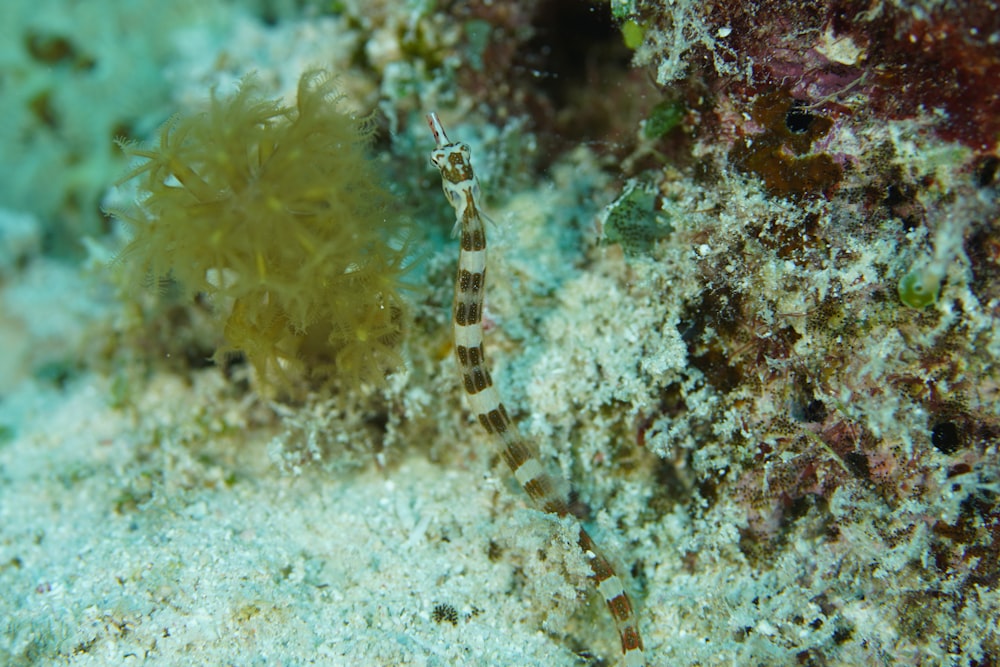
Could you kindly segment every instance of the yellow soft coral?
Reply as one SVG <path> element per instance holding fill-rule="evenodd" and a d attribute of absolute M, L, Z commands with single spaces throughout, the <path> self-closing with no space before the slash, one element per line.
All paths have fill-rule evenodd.
<path fill-rule="evenodd" d="M 205 293 L 215 306 L 227 345 L 216 353 L 243 351 L 265 382 L 286 384 L 290 377 L 347 376 L 352 383 L 379 379 L 396 364 L 404 310 L 400 278 L 406 270 L 407 224 L 387 214 L 388 197 L 364 151 L 372 129 L 338 109 L 333 79 L 316 70 L 302 75 L 294 108 L 260 97 L 255 80 L 246 78 L 232 97 L 213 96 L 205 110 L 173 118 L 161 129 L 158 147 L 123 146 L 125 152 L 142 160 L 122 181 L 139 178 L 140 199 L 132 209 L 116 212 L 131 228 L 135 236 L 121 254 L 127 266 L 145 276 L 172 277 L 190 294 Z"/>

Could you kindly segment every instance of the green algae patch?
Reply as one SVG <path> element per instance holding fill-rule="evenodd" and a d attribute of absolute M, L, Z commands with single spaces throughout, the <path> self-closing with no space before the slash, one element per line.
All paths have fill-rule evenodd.
<path fill-rule="evenodd" d="M 913 269 L 903 276 L 898 285 L 898 294 L 901 302 L 908 307 L 916 309 L 923 309 L 937 302 L 941 286 L 940 276 L 936 272 L 926 269 Z"/>

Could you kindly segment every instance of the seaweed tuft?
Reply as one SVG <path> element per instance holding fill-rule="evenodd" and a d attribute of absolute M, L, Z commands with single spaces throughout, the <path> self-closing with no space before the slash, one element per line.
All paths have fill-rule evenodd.
<path fill-rule="evenodd" d="M 213 94 L 205 109 L 174 117 L 161 128 L 157 147 L 121 144 L 126 154 L 141 161 L 121 181 L 136 179 L 140 195 L 134 207 L 116 213 L 130 228 L 134 237 L 118 257 L 137 282 L 169 278 L 181 286 L 188 297 L 208 296 L 225 342 L 215 351 L 216 360 L 229 353 L 243 353 L 266 385 L 288 386 L 299 379 L 322 383 L 337 376 L 351 383 L 378 382 L 399 362 L 396 352 L 405 318 L 402 277 L 406 273 L 409 224 L 389 214 L 390 199 L 366 153 L 373 127 L 339 109 L 334 79 L 319 70 L 302 75 L 293 107 L 263 97 L 253 77 L 244 79 L 233 97 Z"/>

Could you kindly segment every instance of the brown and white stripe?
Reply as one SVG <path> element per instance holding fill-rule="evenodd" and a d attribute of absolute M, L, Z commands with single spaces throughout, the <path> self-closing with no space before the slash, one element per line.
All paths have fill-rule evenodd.
<path fill-rule="evenodd" d="M 471 165 L 471 153 L 467 144 L 449 141 L 436 114 L 432 113 L 426 117 L 437 144 L 430 161 L 441 171 L 444 192 L 456 213 L 455 231 L 460 234 L 460 252 L 454 299 L 453 324 L 455 351 L 462 382 L 471 408 L 483 428 L 494 441 L 515 477 L 538 508 L 559 517 L 567 517 L 569 510 L 560 479 L 549 474 L 540 461 L 538 450 L 534 443 L 523 438 L 516 424 L 511 419 L 493 383 L 485 357 L 482 313 L 486 280 L 487 257 L 485 225 L 478 206 L 479 185 Z M 592 572 L 591 579 L 606 602 L 619 632 L 624 665 L 628 667 L 640 667 L 645 664 L 642 641 L 631 601 L 614 569 L 581 525 L 578 543 L 588 560 Z"/>

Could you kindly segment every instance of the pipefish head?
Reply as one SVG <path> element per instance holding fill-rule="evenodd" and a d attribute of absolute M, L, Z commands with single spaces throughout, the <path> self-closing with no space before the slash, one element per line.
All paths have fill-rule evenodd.
<path fill-rule="evenodd" d="M 445 182 L 457 185 L 468 183 L 474 183 L 475 179 L 471 163 L 471 150 L 467 144 L 460 142 L 450 142 L 436 113 L 429 113 L 426 117 L 429 126 L 435 139 L 437 147 L 431 154 L 430 158 L 433 165 L 439 169 Z"/>

